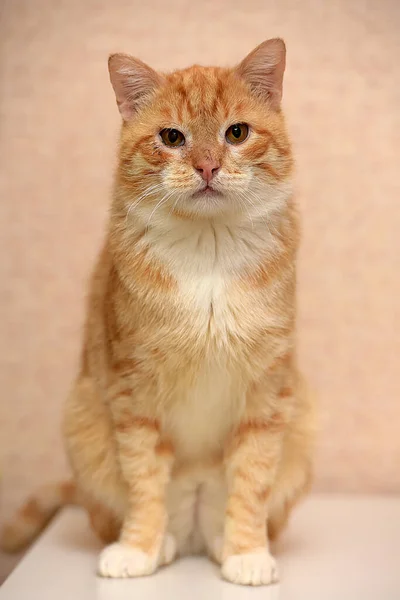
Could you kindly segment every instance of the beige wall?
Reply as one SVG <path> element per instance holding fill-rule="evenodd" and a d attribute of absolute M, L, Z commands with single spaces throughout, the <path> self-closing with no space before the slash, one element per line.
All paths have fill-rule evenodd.
<path fill-rule="evenodd" d="M 235 62 L 264 38 L 279 35 L 285 37 L 288 47 L 288 67 L 284 100 L 298 158 L 298 196 L 304 219 L 304 238 L 300 263 L 300 314 L 299 331 L 302 365 L 320 395 L 322 414 L 317 464 L 317 488 L 329 490 L 400 491 L 400 385 L 399 381 L 400 323 L 399 67 L 399 3 L 395 0 L 279 0 L 210 0 L 199 3 L 181 0 L 157 1 L 8 0 L 2 3 L 1 28 L 0 113 L 1 117 L 0 240 L 1 371 L 0 454 L 2 475 L 2 508 L 7 515 L 33 486 L 66 474 L 59 431 L 60 408 L 74 373 L 77 358 L 86 278 L 101 239 L 109 195 L 119 119 L 106 72 L 107 53 L 119 50 L 134 53 L 157 67 L 167 69 L 195 62 L 225 64 Z M 0 577 L 10 565 L 0 556 Z"/>

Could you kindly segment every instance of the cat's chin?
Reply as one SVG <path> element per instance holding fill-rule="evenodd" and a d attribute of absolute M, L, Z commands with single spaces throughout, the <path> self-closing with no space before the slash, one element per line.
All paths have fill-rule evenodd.
<path fill-rule="evenodd" d="M 197 199 L 202 199 L 204 200 L 217 198 L 221 198 L 223 197 L 223 193 L 208 186 L 207 187 L 192 194 L 192 198 Z"/>
<path fill-rule="evenodd" d="M 232 208 L 226 196 L 221 192 L 214 191 L 210 192 L 197 192 L 185 200 L 185 209 L 195 217 L 202 219 L 213 218 L 219 216 L 225 215 L 230 212 Z"/>

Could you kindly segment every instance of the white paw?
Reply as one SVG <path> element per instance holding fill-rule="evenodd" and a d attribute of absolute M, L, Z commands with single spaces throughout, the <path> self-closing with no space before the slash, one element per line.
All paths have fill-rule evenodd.
<path fill-rule="evenodd" d="M 235 584 L 256 586 L 261 585 L 267 585 L 278 581 L 278 573 L 275 559 L 271 556 L 267 550 L 261 549 L 253 552 L 229 556 L 224 562 L 222 566 L 222 574 L 225 579 Z"/>
<path fill-rule="evenodd" d="M 175 538 L 172 534 L 166 533 L 160 555 L 159 561 L 159 565 L 162 566 L 170 564 L 174 559 L 176 555 L 177 551 L 177 546 Z"/>
<path fill-rule="evenodd" d="M 151 574 L 157 569 L 157 557 L 153 557 L 136 548 L 125 545 L 119 542 L 116 542 L 106 547 L 100 554 L 98 566 L 98 574 L 104 577 L 118 578 L 137 577 Z"/>

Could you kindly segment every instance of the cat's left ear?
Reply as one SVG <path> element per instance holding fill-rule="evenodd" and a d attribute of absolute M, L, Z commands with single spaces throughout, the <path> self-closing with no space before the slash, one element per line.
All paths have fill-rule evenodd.
<path fill-rule="evenodd" d="M 110 78 L 116 97 L 119 110 L 124 121 L 130 120 L 145 103 L 154 92 L 163 83 L 163 77 L 143 62 L 126 54 L 118 54 L 110 55 L 108 63 Z"/>
<path fill-rule="evenodd" d="M 284 41 L 278 37 L 264 42 L 257 47 L 240 63 L 236 69 L 237 73 L 246 81 L 255 94 L 268 100 L 272 108 L 277 109 L 279 108 L 282 96 L 282 86 L 286 60 L 286 49 Z"/>

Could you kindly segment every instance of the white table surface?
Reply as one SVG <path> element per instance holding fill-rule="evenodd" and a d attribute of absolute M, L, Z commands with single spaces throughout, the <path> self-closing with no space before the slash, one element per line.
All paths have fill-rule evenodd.
<path fill-rule="evenodd" d="M 42 536 L 0 589 L 0 600 L 187 600 L 329 600 L 400 600 L 400 497 L 335 496 L 312 496 L 296 509 L 288 530 L 274 552 L 279 560 L 281 579 L 280 585 L 258 588 L 240 587 L 221 581 L 217 567 L 204 558 L 186 558 L 148 578 L 125 580 L 106 580 L 95 576 L 97 556 L 100 546 L 89 529 L 85 515 L 78 509 L 65 509 Z"/>

